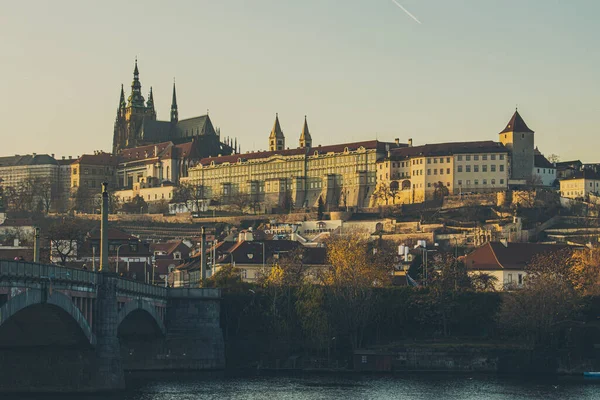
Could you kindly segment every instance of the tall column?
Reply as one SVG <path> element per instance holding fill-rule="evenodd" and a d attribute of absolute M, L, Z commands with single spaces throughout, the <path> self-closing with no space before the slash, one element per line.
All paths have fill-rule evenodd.
<path fill-rule="evenodd" d="M 203 285 L 206 279 L 206 235 L 205 228 L 204 225 L 201 229 L 201 263 L 200 267 L 201 277 L 201 281 L 202 285 Z"/>
<path fill-rule="evenodd" d="M 35 229 L 34 240 L 34 255 L 33 260 L 36 264 L 40 262 L 40 228 L 36 227 Z"/>
<path fill-rule="evenodd" d="M 98 372 L 96 378 L 98 387 L 107 390 L 121 389 L 125 387 L 120 350 L 120 343 L 117 335 L 118 323 L 118 313 L 117 290 L 119 278 L 116 273 L 110 270 L 108 263 L 108 183 L 102 182 L 102 191 L 100 265 L 97 281 L 96 314 L 94 323 L 96 338 L 96 353 L 98 365 Z"/>
<path fill-rule="evenodd" d="M 100 251 L 100 263 L 99 272 L 109 272 L 108 245 L 108 188 L 107 190 L 108 183 L 103 181 L 102 186 L 102 193 L 101 216 L 101 235 L 100 242 L 101 240 Z"/>

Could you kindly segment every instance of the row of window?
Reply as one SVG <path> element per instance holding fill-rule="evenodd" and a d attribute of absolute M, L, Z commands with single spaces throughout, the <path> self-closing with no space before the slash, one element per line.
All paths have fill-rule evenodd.
<path fill-rule="evenodd" d="M 464 158 L 465 161 L 471 161 L 472 158 L 475 162 L 480 160 L 480 155 L 474 154 L 476 155 L 465 155 Z M 496 160 L 497 155 L 499 160 L 504 160 L 505 156 L 504 154 L 500 154 L 498 155 L 494 154 L 490 154 L 489 156 L 490 160 Z M 481 154 L 481 160 L 488 160 L 488 156 L 487 154 L 483 154 L 482 156 Z M 463 161 L 463 155 L 458 155 L 457 157 L 457 161 Z"/>
<path fill-rule="evenodd" d="M 548 169 L 548 174 L 554 174 L 555 171 L 552 169 Z M 538 168 L 537 167 L 537 172 L 538 174 L 542 173 L 539 171 L 542 169 Z M 543 169 L 543 174 L 546 174 L 546 169 Z"/>
<path fill-rule="evenodd" d="M 470 164 L 464 166 L 464 171 L 468 173 L 471 172 L 478 172 L 480 171 L 480 167 L 479 165 L 475 165 L 471 166 Z M 489 167 L 490 172 L 495 172 L 497 171 L 497 167 L 495 164 L 491 164 Z M 488 172 L 488 165 L 481 165 L 481 172 Z M 498 169 L 500 172 L 504 172 L 505 168 L 504 164 L 500 164 L 499 166 L 498 164 Z M 457 172 L 463 172 L 463 166 L 458 164 L 457 168 Z"/>
<path fill-rule="evenodd" d="M 103 174 L 107 175 L 113 172 L 109 167 L 105 167 L 104 169 L 100 168 L 99 169 L 93 168 L 91 168 L 91 174 L 93 175 L 105 173 Z M 83 168 L 83 174 L 86 175 L 90 174 L 90 169 L 88 168 Z M 78 171 L 78 170 L 75 166 L 72 170 L 72 175 L 77 175 Z"/>
<path fill-rule="evenodd" d="M 444 175 L 444 169 L 442 168 L 439 169 L 439 174 L 442 175 Z M 433 175 L 438 175 L 438 169 L 434 169 L 433 171 Z M 432 170 L 430 169 L 427 170 L 427 175 L 431 175 Z M 447 168 L 446 170 L 446 174 L 450 174 L 450 168 Z"/>
<path fill-rule="evenodd" d="M 488 184 L 488 180 L 487 179 L 483 179 L 482 181 L 482 185 L 486 185 Z M 479 181 L 480 180 L 476 179 L 473 181 L 475 186 L 477 186 L 479 185 Z M 496 179 L 491 179 L 490 182 L 491 185 L 495 185 L 496 183 Z M 471 184 L 471 180 L 466 180 L 466 186 L 470 186 Z M 499 179 L 499 184 L 503 185 L 504 183 L 504 179 Z M 463 185 L 463 181 L 462 180 L 458 180 L 458 185 L 461 186 Z"/>

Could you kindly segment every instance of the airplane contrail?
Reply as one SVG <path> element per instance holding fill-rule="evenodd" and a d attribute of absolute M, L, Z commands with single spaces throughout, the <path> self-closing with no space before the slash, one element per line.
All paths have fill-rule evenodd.
<path fill-rule="evenodd" d="M 409 16 L 415 21 L 420 24 L 422 24 L 418 19 L 405 8 L 399 3 L 395 0 L 390 0 L 400 8 Z"/>

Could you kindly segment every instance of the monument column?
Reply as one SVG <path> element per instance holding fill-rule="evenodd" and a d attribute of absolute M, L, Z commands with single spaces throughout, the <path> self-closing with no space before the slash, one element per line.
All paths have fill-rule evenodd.
<path fill-rule="evenodd" d="M 123 389 L 125 385 L 120 352 L 120 343 L 117 335 L 118 319 L 117 287 L 119 278 L 116 273 L 110 270 L 108 254 L 108 192 L 107 188 L 108 184 L 104 182 L 102 187 L 100 265 L 97 281 L 96 316 L 95 320 L 96 350 L 98 365 L 97 386 L 103 390 Z"/>

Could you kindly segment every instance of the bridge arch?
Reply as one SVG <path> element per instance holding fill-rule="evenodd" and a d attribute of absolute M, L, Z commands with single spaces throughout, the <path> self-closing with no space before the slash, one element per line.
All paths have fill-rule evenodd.
<path fill-rule="evenodd" d="M 44 289 L 29 289 L 13 297 L 0 308 L 0 332 L 2 327 L 8 325 L 18 314 L 38 308 L 43 312 L 41 308 L 45 306 L 60 310 L 57 315 L 67 323 L 71 322 L 79 328 L 80 332 L 86 338 L 88 343 L 93 346 L 96 344 L 96 338 L 88 322 L 85 317 L 79 309 L 73 302 L 70 297 L 59 291 L 53 291 Z M 71 317 L 62 318 L 65 314 Z"/>
<path fill-rule="evenodd" d="M 121 328 L 123 322 L 134 313 L 139 314 L 144 314 L 149 315 L 154 322 L 159 332 L 164 336 L 166 333 L 166 329 L 162 320 L 157 313 L 153 304 L 146 300 L 142 299 L 136 299 L 126 303 L 119 312 L 117 324 L 118 328 Z"/>

